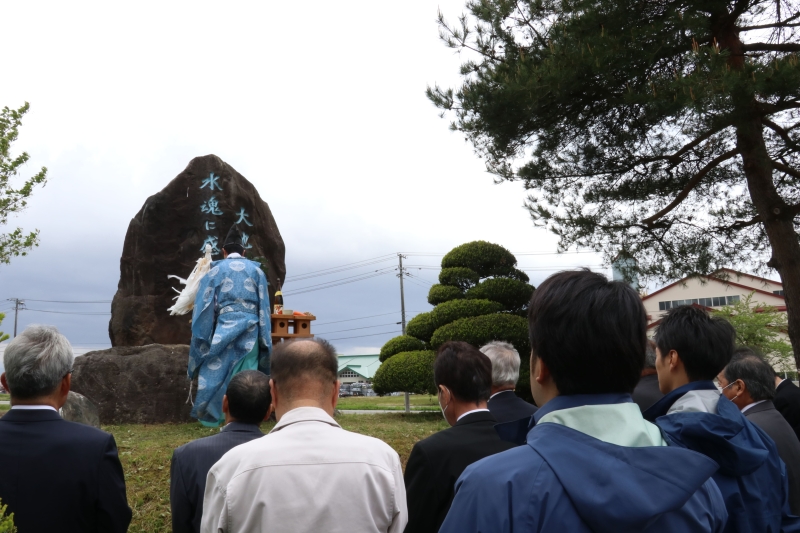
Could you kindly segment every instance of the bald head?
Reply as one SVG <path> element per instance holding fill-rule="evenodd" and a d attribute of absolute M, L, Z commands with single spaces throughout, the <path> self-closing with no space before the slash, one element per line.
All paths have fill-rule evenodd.
<path fill-rule="evenodd" d="M 290 403 L 314 401 L 327 402 L 331 395 L 337 384 L 338 362 L 334 347 L 324 339 L 312 338 L 310 339 L 297 339 L 275 345 L 271 360 L 271 376 L 274 386 L 284 401 Z"/>

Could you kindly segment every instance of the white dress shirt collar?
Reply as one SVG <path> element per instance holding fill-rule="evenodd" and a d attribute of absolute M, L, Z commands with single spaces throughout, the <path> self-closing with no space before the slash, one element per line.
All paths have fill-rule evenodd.
<path fill-rule="evenodd" d="M 235 252 L 233 253 L 229 253 L 227 256 L 228 259 L 232 259 L 241 258 L 243 257 L 238 253 L 235 253 Z"/>
<path fill-rule="evenodd" d="M 11 407 L 11 409 L 24 410 L 38 410 L 49 409 L 58 412 L 54 407 L 47 405 L 15 405 Z"/>
<path fill-rule="evenodd" d="M 464 413 L 457 418 L 457 422 L 459 421 L 466 416 L 473 413 L 480 412 L 488 412 L 489 410 L 485 408 L 481 408 L 479 409 L 475 409 Z"/>
<path fill-rule="evenodd" d="M 751 408 L 768 400 L 762 400 L 749 404 L 740 410 L 742 411 L 740 412 L 744 413 Z"/>
<path fill-rule="evenodd" d="M 326 423 L 332 426 L 340 427 L 338 423 L 326 412 L 323 409 L 315 407 L 299 407 L 289 411 L 283 415 L 276 425 L 270 432 L 271 433 L 278 431 L 289 425 L 302 422 L 319 422 Z"/>
<path fill-rule="evenodd" d="M 504 389 L 506 390 L 502 390 L 495 393 L 490 396 L 490 400 L 496 396 L 502 393 L 508 392 L 512 392 L 513 394 L 514 390 L 512 389 Z"/>

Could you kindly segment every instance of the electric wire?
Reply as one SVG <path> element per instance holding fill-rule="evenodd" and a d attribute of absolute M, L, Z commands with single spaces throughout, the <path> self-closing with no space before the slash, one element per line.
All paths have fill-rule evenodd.
<path fill-rule="evenodd" d="M 64 301 L 42 300 L 34 299 L 20 298 L 20 300 L 28 302 L 28 301 L 33 302 L 55 303 L 76 304 L 93 304 L 108 303 L 112 303 L 112 300 L 92 301 Z"/>
<path fill-rule="evenodd" d="M 110 312 L 79 312 L 61 311 L 45 310 L 25 308 L 26 309 L 19 309 L 22 311 L 27 311 L 47 313 L 57 314 L 78 315 L 94 315 L 96 316 L 105 315 L 107 316 L 111 314 Z"/>
<path fill-rule="evenodd" d="M 390 331 L 379 333 L 374 334 L 364 335 L 345 337 L 325 339 L 326 340 L 330 341 L 337 340 L 341 340 L 357 338 L 369 337 L 383 335 L 391 334 L 395 334 L 399 333 L 398 331 L 394 330 L 395 331 Z"/>
<path fill-rule="evenodd" d="M 391 269 L 383 272 L 378 271 L 371 273 L 367 273 L 349 278 L 343 278 L 339 280 L 334 280 L 330 282 L 300 288 L 296 290 L 285 292 L 283 296 L 293 296 L 306 293 L 330 288 L 360 281 L 387 274 L 396 269 L 397 268 L 391 267 Z"/>
<path fill-rule="evenodd" d="M 366 316 L 362 317 L 358 317 L 328 322 L 315 323 L 315 326 L 318 326 L 338 323 L 364 319 L 376 317 L 392 315 L 396 314 L 399 315 L 401 311 L 392 311 L 394 312 Z M 408 312 L 407 316 L 411 314 L 418 314 L 426 311 L 417 311 L 415 312 Z"/>
<path fill-rule="evenodd" d="M 340 269 L 348 270 L 386 261 L 394 258 L 397 254 L 388 254 L 376 257 L 355 262 L 304 273 L 288 277 L 287 277 L 285 281 L 297 281 L 311 277 L 323 276 L 334 273 Z"/>
<path fill-rule="evenodd" d="M 343 332 L 374 328 L 377 327 L 381 327 L 391 325 L 400 325 L 402 322 L 394 322 L 390 323 L 386 323 L 377 325 L 358 327 L 359 328 L 353 328 L 342 330 L 331 331 L 325 332 L 321 332 L 315 331 L 315 334 L 334 334 Z"/>

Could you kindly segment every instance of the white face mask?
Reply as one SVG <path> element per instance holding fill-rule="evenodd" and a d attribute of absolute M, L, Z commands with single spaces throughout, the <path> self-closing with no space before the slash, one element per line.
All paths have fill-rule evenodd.
<path fill-rule="evenodd" d="M 446 410 L 449 406 L 451 402 L 450 401 L 443 407 L 441 406 L 441 402 L 439 402 L 440 408 L 441 411 L 444 419 L 447 420 L 445 413 Z M 450 392 L 448 388 L 441 386 L 446 390 L 448 390 L 448 392 Z M 450 393 L 451 399 L 452 397 L 452 393 Z M 441 388 L 440 391 L 442 390 Z"/>
<path fill-rule="evenodd" d="M 736 383 L 736 381 L 730 383 L 729 384 L 721 389 L 721 392 Z M 733 402 L 742 394 L 740 393 L 733 398 L 729 401 Z"/>

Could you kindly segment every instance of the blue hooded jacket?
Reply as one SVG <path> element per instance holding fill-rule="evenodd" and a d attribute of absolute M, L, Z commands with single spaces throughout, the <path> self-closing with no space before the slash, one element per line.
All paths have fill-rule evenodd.
<path fill-rule="evenodd" d="M 645 418 L 656 423 L 671 444 L 699 452 L 718 463 L 720 468 L 713 477 L 723 496 L 729 517 L 725 533 L 771 533 L 800 531 L 800 518 L 791 515 L 788 500 L 788 480 L 785 466 L 779 457 L 775 443 L 765 432 L 748 420 L 732 402 L 720 394 L 715 412 L 681 411 L 666 414 L 675 402 L 692 391 L 717 391 L 711 381 L 699 381 L 682 386 L 666 395 L 643 414 Z"/>
<path fill-rule="evenodd" d="M 630 447 L 611 444 L 557 423 L 540 423 L 528 431 L 526 445 L 488 457 L 468 467 L 456 483 L 456 496 L 439 533 L 557 532 L 561 533 L 722 532 L 727 517 L 720 492 L 710 477 L 717 469 L 717 464 L 700 454 L 678 447 L 660 446 Z M 560 396 L 544 405 L 533 417 L 537 422 L 550 411 L 583 406 L 631 402 L 630 395 L 582 395 L 578 396 Z"/>

